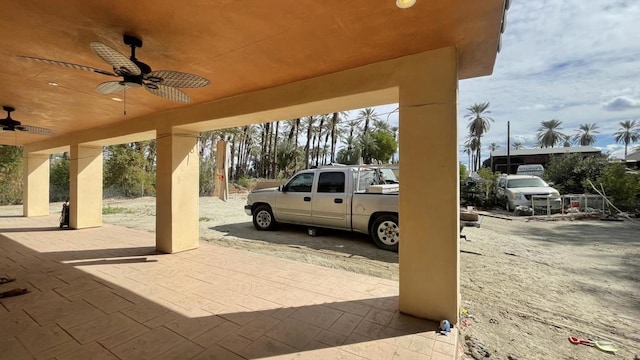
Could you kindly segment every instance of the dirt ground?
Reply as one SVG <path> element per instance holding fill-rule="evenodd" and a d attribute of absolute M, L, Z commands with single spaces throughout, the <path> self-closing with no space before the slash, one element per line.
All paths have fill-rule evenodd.
<path fill-rule="evenodd" d="M 568 335 L 613 341 L 619 350 L 614 357 L 621 359 L 640 357 L 640 220 L 619 222 L 595 220 L 536 221 L 523 217 L 512 217 L 500 211 L 490 213 L 512 220 L 483 216 L 481 228 L 464 228 L 468 241 L 461 240 L 460 247 L 462 311 L 460 330 L 468 358 L 482 358 L 488 354 L 493 359 L 606 359 L 614 356 L 591 347 L 569 344 Z M 285 226 L 275 232 L 259 232 L 254 229 L 249 216 L 244 214 L 243 208 L 247 194 L 232 194 L 227 203 L 214 198 L 200 198 L 200 232 L 202 241 L 216 244 L 394 280 L 398 280 L 398 254 L 380 250 L 365 236 L 336 231 L 322 231 L 315 237 L 308 236 L 305 227 Z M 151 231 L 155 230 L 155 198 L 141 198 L 132 200 L 105 199 L 104 222 Z M 21 207 L 0 207 L 1 215 L 21 214 Z M 52 204 L 51 213 L 60 212 L 60 204 Z"/>

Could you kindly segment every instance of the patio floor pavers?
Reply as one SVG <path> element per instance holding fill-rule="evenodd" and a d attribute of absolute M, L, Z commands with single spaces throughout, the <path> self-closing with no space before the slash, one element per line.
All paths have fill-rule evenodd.
<path fill-rule="evenodd" d="M 397 282 L 204 243 L 197 249 L 176 254 L 160 254 L 155 251 L 155 237 L 153 233 L 110 225 L 76 231 L 57 229 L 57 216 L 30 218 L 6 216 L 0 217 L 0 276 L 16 277 L 17 282 L 1 285 L 1 292 L 20 286 L 30 289 L 29 294 L 0 300 L 0 359 L 83 359 L 212 359 L 292 358 L 397 359 L 455 359 L 457 331 L 447 336 L 437 335 L 435 323 L 400 314 L 397 309 L 398 286 Z"/>

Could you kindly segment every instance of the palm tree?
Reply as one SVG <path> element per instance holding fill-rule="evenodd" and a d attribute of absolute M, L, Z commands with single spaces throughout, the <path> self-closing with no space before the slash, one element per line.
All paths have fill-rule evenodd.
<path fill-rule="evenodd" d="M 635 120 L 627 120 L 619 123 L 621 127 L 618 131 L 613 134 L 615 139 L 617 143 L 625 143 L 625 151 L 624 156 L 626 160 L 627 156 L 628 144 L 636 142 L 640 139 L 640 124 Z"/>
<path fill-rule="evenodd" d="M 324 130 L 325 132 L 325 121 L 328 120 L 329 116 L 328 114 L 321 114 L 323 115 L 319 115 L 320 121 L 319 125 L 317 128 L 317 144 L 315 147 L 315 156 L 316 154 L 315 163 L 315 167 L 319 166 L 319 160 L 321 151 L 320 150 L 320 146 L 321 140 L 323 133 Z"/>
<path fill-rule="evenodd" d="M 490 129 L 490 122 L 494 121 L 491 117 L 487 116 L 490 112 L 488 109 L 490 105 L 489 101 L 484 103 L 476 103 L 466 109 L 468 113 L 465 117 L 469 120 L 468 129 L 469 127 L 470 134 L 476 137 L 477 145 L 476 149 L 477 153 L 476 158 L 477 165 L 474 165 L 474 169 L 478 169 L 480 167 L 481 155 L 481 137 Z"/>
<path fill-rule="evenodd" d="M 522 143 L 523 142 L 517 141 L 513 143 L 512 146 L 514 149 L 515 150 L 523 149 L 524 148 L 524 144 Z"/>
<path fill-rule="evenodd" d="M 479 138 L 476 135 L 468 134 L 465 142 L 465 146 L 468 150 L 468 152 L 470 159 L 470 164 L 469 169 L 474 172 L 477 171 L 477 167 L 478 163 L 477 158 L 479 142 Z"/>
<path fill-rule="evenodd" d="M 468 163 L 467 163 L 469 171 L 473 171 L 473 169 L 471 167 L 471 157 L 473 152 L 474 154 L 475 150 L 475 149 L 472 150 L 471 146 L 467 143 L 465 143 L 464 148 L 464 153 L 467 154 L 468 158 Z"/>
<path fill-rule="evenodd" d="M 359 141 L 362 152 L 362 157 L 365 164 L 372 164 L 372 155 L 378 148 L 375 140 L 369 132 L 368 134 L 364 134 L 360 137 Z"/>
<path fill-rule="evenodd" d="M 314 116 L 310 116 L 306 118 L 307 134 L 307 139 L 305 149 L 305 168 L 308 168 L 310 164 L 309 159 L 310 146 L 314 146 L 311 143 L 313 127 L 315 120 L 316 120 Z"/>
<path fill-rule="evenodd" d="M 499 149 L 500 147 L 501 146 L 494 142 L 492 143 L 487 147 L 489 151 L 495 151 Z"/>
<path fill-rule="evenodd" d="M 581 124 L 579 127 L 578 134 L 574 135 L 573 139 L 575 143 L 581 146 L 589 146 L 595 144 L 596 140 L 595 134 L 599 133 L 597 130 L 598 127 L 596 123 L 590 124 Z"/>
<path fill-rule="evenodd" d="M 390 127 L 389 123 L 385 120 L 381 119 L 373 119 L 373 128 L 376 130 L 386 131 L 388 132 L 390 131 Z"/>
<path fill-rule="evenodd" d="M 560 132 L 562 122 L 556 119 L 541 122 L 541 126 L 537 132 L 537 138 L 538 144 L 541 148 L 545 148 L 549 147 L 553 148 L 556 145 L 561 144 L 567 139 L 567 135 Z"/>
<path fill-rule="evenodd" d="M 366 108 L 364 109 L 359 111 L 358 118 L 364 121 L 363 134 L 364 135 L 368 133 L 370 123 L 380 119 L 379 118 L 375 111 L 375 109 L 371 108 Z"/>
<path fill-rule="evenodd" d="M 390 130 L 393 135 L 394 141 L 395 139 L 398 144 L 398 133 L 399 127 L 397 126 L 393 126 L 389 128 L 391 129 Z M 396 161 L 395 154 L 394 155 L 392 158 L 392 163 L 394 163 L 395 165 Z M 398 148 L 396 148 L 396 153 L 398 152 Z"/>
<path fill-rule="evenodd" d="M 339 126 L 342 116 L 346 117 L 348 114 L 348 112 L 334 112 L 329 120 L 328 126 L 330 129 L 331 143 L 331 147 L 330 151 L 331 153 L 330 158 L 330 162 L 333 163 L 335 162 L 335 156 L 337 140 L 341 132 L 341 128 Z"/>

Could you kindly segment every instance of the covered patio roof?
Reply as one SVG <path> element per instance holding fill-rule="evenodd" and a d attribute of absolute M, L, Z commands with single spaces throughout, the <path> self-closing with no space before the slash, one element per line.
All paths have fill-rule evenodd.
<path fill-rule="evenodd" d="M 80 64 L 107 70 L 112 69 L 90 50 L 90 42 L 99 41 L 127 55 L 129 50 L 122 42 L 122 34 L 134 34 L 145 42 L 135 55 L 156 70 L 166 69 L 197 74 L 211 80 L 209 87 L 185 90 L 193 99 L 193 104 L 199 104 L 435 49 L 457 46 L 459 57 L 459 78 L 463 79 L 491 74 L 496 57 L 505 5 L 505 0 L 419 1 L 410 9 L 398 9 L 394 0 L 308 1 L 217 0 L 182 3 L 166 0 L 127 2 L 103 1 L 44 1 L 20 2 L 0 0 L 0 8 L 5 15 L 0 27 L 0 104 L 16 107 L 13 117 L 25 124 L 47 128 L 60 135 L 111 125 L 168 110 L 177 110 L 191 106 L 172 102 L 138 89 L 127 91 L 127 116 L 123 115 L 123 103 L 112 100 L 123 94 L 101 95 L 94 90 L 99 83 L 114 79 L 99 74 L 25 60 L 19 56 L 39 57 Z M 42 140 L 43 136 L 25 133 L 0 132 L 0 144 L 23 145 Z"/>

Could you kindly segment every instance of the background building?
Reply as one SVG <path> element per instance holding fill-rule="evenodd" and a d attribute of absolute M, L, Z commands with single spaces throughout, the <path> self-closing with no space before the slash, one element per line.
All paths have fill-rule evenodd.
<path fill-rule="evenodd" d="M 540 164 L 546 166 L 554 156 L 568 154 L 580 153 L 584 156 L 596 156 L 602 154 L 601 150 L 590 146 L 583 146 L 579 147 L 542 148 L 511 150 L 509 155 L 510 159 L 510 168 L 507 172 L 507 151 L 491 151 L 489 160 L 491 169 L 494 172 L 515 174 L 519 165 L 534 164 Z"/>

